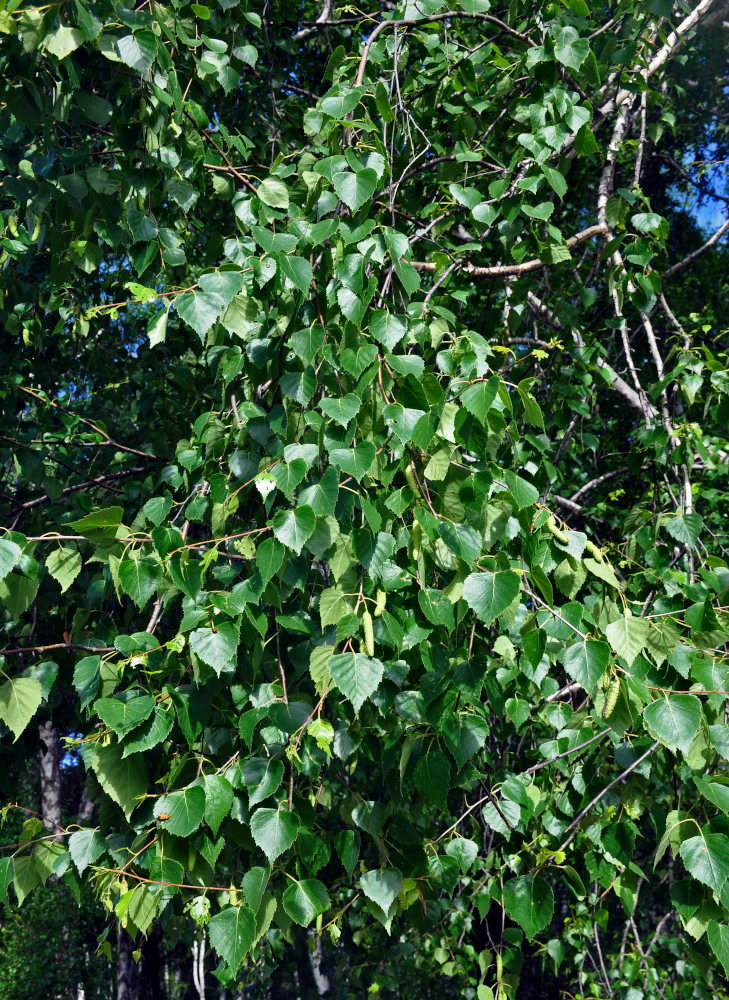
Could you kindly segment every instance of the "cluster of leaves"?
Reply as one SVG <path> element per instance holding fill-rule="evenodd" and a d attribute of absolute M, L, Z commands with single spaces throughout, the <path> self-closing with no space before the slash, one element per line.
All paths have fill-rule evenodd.
<path fill-rule="evenodd" d="M 135 12 L 112 0 L 36 8 L 8 0 L 2 11 L 3 321 L 14 350 L 2 386 L 6 529 L 0 539 L 0 597 L 5 613 L 0 714 L 11 753 L 30 738 L 30 720 L 48 713 L 84 761 L 98 809 L 94 825 L 48 836 L 40 819 L 28 819 L 16 853 L 0 860 L 0 891 L 23 898 L 56 875 L 78 894 L 91 885 L 117 920 L 136 935 L 184 913 L 209 935 L 223 985 L 303 928 L 373 937 L 387 962 L 384 935 L 418 931 L 422 955 L 479 1000 L 516 994 L 527 941 L 556 926 L 543 954 L 597 989 L 662 990 L 686 979 L 686 958 L 645 953 L 636 924 L 641 887 L 653 886 L 657 950 L 665 907 L 679 919 L 706 994 L 718 995 L 718 962 L 729 970 L 729 734 L 726 725 L 729 566 L 722 546 L 729 380 L 699 302 L 671 310 L 661 278 L 691 263 L 669 264 L 669 224 L 641 188 L 643 162 L 677 118 L 666 106 L 672 63 L 709 2 L 676 13 L 667 1 L 557 4 L 422 3 L 370 17 L 285 7 L 269 18 L 244 3 L 144 5 Z M 617 940 L 609 961 L 583 967 L 599 926 Z M 497 908 L 508 922 L 497 941 L 478 932 Z M 622 946 L 603 896 L 614 899 L 626 928 Z M 591 508 L 583 499 L 607 481 L 616 492 Z"/>

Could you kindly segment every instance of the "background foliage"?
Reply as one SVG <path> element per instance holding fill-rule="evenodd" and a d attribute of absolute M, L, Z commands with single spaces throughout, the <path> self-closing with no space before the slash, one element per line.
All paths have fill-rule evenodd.
<path fill-rule="evenodd" d="M 0 687 L 6 848 L 0 861 L 1 898 L 22 913 L 68 890 L 90 914 L 98 898 L 106 919 L 99 952 L 117 959 L 117 996 L 148 989 L 135 980 L 131 962 L 162 948 L 188 990 L 216 975 L 222 995 L 724 996 L 729 965 L 725 3 L 440 0 L 335 10 L 331 4 L 144 3 L 134 11 L 113 0 L 1 4 L 2 373 L 0 600 L 4 612 Z M 103 990 L 104 965 L 88 969 L 85 991 Z"/>

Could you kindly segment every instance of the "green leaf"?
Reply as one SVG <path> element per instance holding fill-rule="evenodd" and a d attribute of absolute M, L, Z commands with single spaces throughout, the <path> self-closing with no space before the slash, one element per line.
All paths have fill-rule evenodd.
<path fill-rule="evenodd" d="M 486 720 L 479 716 L 463 713 L 447 715 L 443 723 L 443 735 L 447 746 L 453 756 L 459 770 L 483 747 L 488 736 L 489 728 Z"/>
<path fill-rule="evenodd" d="M 71 28 L 64 25 L 59 25 L 50 35 L 46 36 L 44 43 L 44 47 L 46 51 L 53 55 L 59 60 L 63 60 L 82 44 L 85 40 L 84 36 L 81 31 L 75 28 Z"/>
<path fill-rule="evenodd" d="M 285 553 L 285 547 L 275 539 L 269 537 L 262 542 L 258 547 L 256 551 L 256 565 L 261 576 L 262 582 L 264 587 L 278 572 L 283 564 Z"/>
<path fill-rule="evenodd" d="M 299 829 L 299 823 L 296 815 L 282 808 L 278 809 L 268 808 L 260 808 L 251 816 L 250 825 L 253 838 L 258 847 L 263 851 L 271 864 L 294 843 L 298 835 Z"/>
<path fill-rule="evenodd" d="M 240 291 L 243 285 L 243 275 L 238 271 L 216 271 L 201 275 L 197 283 L 208 301 L 216 303 L 222 311 L 227 307 Z"/>
<path fill-rule="evenodd" d="M 339 492 L 339 478 L 334 468 L 328 466 L 319 482 L 302 490 L 299 496 L 300 505 L 310 506 L 317 516 L 330 516 L 334 514 Z"/>
<path fill-rule="evenodd" d="M 300 289 L 303 293 L 307 293 L 313 279 L 312 267 L 309 261 L 299 256 L 277 253 L 276 258 L 280 272 L 295 286 Z"/>
<path fill-rule="evenodd" d="M 74 668 L 73 683 L 80 699 L 80 706 L 83 710 L 96 695 L 101 681 L 100 668 L 100 655 L 86 656 L 78 662 Z"/>
<path fill-rule="evenodd" d="M 503 894 L 504 905 L 507 915 L 518 923 L 530 940 L 551 922 L 554 909 L 554 898 L 551 886 L 539 876 L 525 875 L 504 883 Z"/>
<path fill-rule="evenodd" d="M 500 381 L 499 376 L 494 375 L 489 379 L 480 381 L 472 385 L 462 393 L 461 400 L 466 409 L 476 417 L 480 422 L 485 424 L 488 412 L 497 397 Z"/>
<path fill-rule="evenodd" d="M 223 312 L 223 307 L 217 297 L 211 296 L 203 292 L 197 292 L 189 291 L 176 296 L 174 300 L 175 309 L 184 322 L 194 329 L 202 341 L 209 330 Z"/>
<path fill-rule="evenodd" d="M 249 806 L 253 806 L 264 800 L 274 793 L 280 785 L 283 778 L 283 762 L 277 758 L 264 758 L 254 757 L 248 759 L 243 766 L 241 774 L 243 781 L 248 788 Z"/>
<path fill-rule="evenodd" d="M 150 716 L 154 707 L 154 698 L 147 694 L 124 701 L 114 698 L 102 698 L 95 703 L 94 709 L 104 724 L 110 728 L 121 738 L 143 722 Z"/>
<path fill-rule="evenodd" d="M 387 913 L 402 887 L 403 881 L 402 873 L 397 868 L 386 868 L 381 870 L 374 870 L 366 872 L 360 878 L 360 886 L 365 895 L 382 909 L 384 913 Z"/>
<path fill-rule="evenodd" d="M 280 178 L 274 177 L 268 177 L 261 182 L 256 192 L 259 198 L 267 205 L 274 208 L 286 209 L 289 205 L 289 192 L 287 186 Z"/>
<path fill-rule="evenodd" d="M 322 591 L 319 603 L 319 612 L 322 629 L 330 625 L 336 625 L 338 621 L 346 615 L 352 613 L 355 608 L 351 597 L 336 587 Z"/>
<path fill-rule="evenodd" d="M 184 789 L 166 794 L 159 799 L 155 806 L 155 816 L 169 815 L 169 819 L 158 819 L 161 826 L 175 836 L 188 837 L 201 825 L 204 816 L 206 804 L 206 797 L 203 788 L 199 786 L 191 786 Z"/>
<path fill-rule="evenodd" d="M 359 411 L 362 405 L 362 401 L 356 394 L 350 393 L 342 397 L 332 398 L 325 398 L 320 401 L 319 406 L 323 413 L 345 428 L 350 421 Z"/>
<path fill-rule="evenodd" d="M 200 659 L 213 668 L 218 676 L 224 671 L 234 669 L 236 661 L 238 644 L 240 640 L 239 629 L 233 622 L 222 622 L 214 628 L 207 627 L 198 629 L 192 632 L 189 640 L 191 648 Z"/>
<path fill-rule="evenodd" d="M 407 335 L 407 317 L 380 310 L 373 310 L 370 314 L 369 326 L 372 336 L 386 347 L 389 351 L 393 351 L 396 346 Z"/>
<path fill-rule="evenodd" d="M 137 799 L 147 792 L 148 780 L 147 763 L 138 755 L 122 758 L 122 749 L 119 744 L 114 743 L 99 748 L 92 760 L 92 766 L 102 787 L 112 800 L 120 806 L 127 820 L 138 803 Z"/>
<path fill-rule="evenodd" d="M 4 579 L 18 563 L 20 559 L 22 551 L 19 545 L 7 539 L 0 538 L 0 580 Z"/>
<path fill-rule="evenodd" d="M 707 933 L 707 937 L 711 948 L 723 967 L 727 977 L 729 977 L 729 926 L 725 924 L 719 924 L 714 920 L 710 920 L 708 924 Z"/>
<path fill-rule="evenodd" d="M 320 104 L 321 110 L 329 116 L 338 119 L 342 119 L 353 110 L 359 103 L 364 88 L 351 88 L 342 93 L 324 98 Z"/>
<path fill-rule="evenodd" d="M 406 444 L 410 442 L 413 436 L 414 430 L 419 421 L 425 414 L 423 410 L 404 407 L 399 403 L 385 405 L 383 412 L 383 417 L 387 426 L 393 431 L 402 444 Z"/>
<path fill-rule="evenodd" d="M 331 677 L 348 700 L 353 703 L 357 715 L 365 700 L 377 690 L 384 674 L 384 666 L 379 660 L 359 653 L 349 652 L 333 656 L 329 659 L 327 664 Z"/>
<path fill-rule="evenodd" d="M 378 179 L 377 174 L 374 169 L 366 168 L 355 173 L 345 172 L 335 173 L 332 178 L 334 188 L 340 198 L 352 212 L 356 212 L 364 203 L 371 199 L 377 187 Z"/>
<path fill-rule="evenodd" d="M 144 607 L 155 592 L 163 576 L 163 569 L 159 561 L 151 557 L 142 556 L 138 552 L 134 552 L 119 564 L 118 571 L 118 577 L 120 585 L 140 610 Z"/>
<path fill-rule="evenodd" d="M 603 675 L 608 664 L 610 656 L 610 650 L 607 644 L 598 640 L 581 639 L 562 651 L 562 660 L 568 674 L 587 691 L 592 691 Z"/>
<path fill-rule="evenodd" d="M 316 524 L 316 517 L 311 507 L 303 505 L 293 510 L 281 510 L 274 517 L 272 523 L 274 534 L 279 541 L 298 555 L 314 531 Z"/>
<path fill-rule="evenodd" d="M 216 836 L 221 823 L 229 813 L 233 802 L 234 792 L 230 783 L 223 775 L 209 774 L 201 778 L 205 796 L 204 820 Z"/>
<path fill-rule="evenodd" d="M 654 231 L 660 228 L 662 220 L 661 216 L 651 211 L 646 213 L 637 213 L 631 216 L 631 221 L 635 229 L 641 233 Z"/>
<path fill-rule="evenodd" d="M 42 687 L 38 679 L 22 677 L 15 677 L 0 685 L 0 718 L 13 733 L 15 742 L 27 726 L 37 710 L 40 706 L 42 699 Z"/>
<path fill-rule="evenodd" d="M 147 75 L 156 57 L 157 43 L 155 35 L 150 31 L 144 30 L 121 37 L 116 43 L 117 52 L 122 62 L 136 71 L 142 76 Z"/>
<path fill-rule="evenodd" d="M 294 922 L 304 927 L 308 926 L 315 918 L 326 911 L 330 905 L 329 897 L 325 887 L 318 879 L 305 879 L 289 885 L 282 895 L 282 902 L 284 910 Z"/>
<path fill-rule="evenodd" d="M 511 571 L 486 572 L 482 573 L 474 573 L 466 577 L 463 586 L 463 598 L 481 621 L 488 625 L 507 609 L 519 594 L 520 588 L 519 576 Z"/>
<path fill-rule="evenodd" d="M 679 853 L 689 873 L 700 882 L 707 885 L 719 895 L 729 875 L 729 837 L 720 833 L 710 833 L 706 834 L 702 832 L 697 836 L 687 839 L 680 845 Z"/>
<path fill-rule="evenodd" d="M 671 750 L 680 749 L 682 753 L 687 754 L 693 740 L 701 727 L 702 715 L 701 701 L 695 696 L 687 694 L 672 694 L 658 699 L 645 707 L 643 714 L 644 720 L 650 732 Z"/>
<path fill-rule="evenodd" d="M 330 450 L 330 457 L 332 464 L 342 472 L 354 477 L 357 481 L 361 481 L 374 461 L 376 453 L 375 445 L 371 441 L 366 441 L 353 448 L 342 448 Z"/>
<path fill-rule="evenodd" d="M 440 750 L 434 750 L 427 753 L 417 762 L 414 772 L 414 778 L 416 786 L 421 793 L 428 801 L 441 808 L 445 808 L 447 795 L 451 785 L 451 766 L 447 757 Z"/>
<path fill-rule="evenodd" d="M 84 829 L 72 833 L 68 841 L 68 848 L 72 860 L 80 874 L 97 860 L 106 849 L 106 844 L 104 839 L 98 831 L 90 829 Z"/>
<path fill-rule="evenodd" d="M 254 942 L 256 929 L 255 915 L 252 910 L 245 906 L 229 907 L 212 917 L 208 925 L 208 933 L 211 945 L 229 967 L 234 976 Z"/>
<path fill-rule="evenodd" d="M 703 525 L 703 519 L 700 514 L 693 513 L 672 517 L 666 524 L 666 530 L 676 541 L 687 546 L 695 546 L 700 535 Z"/>
<path fill-rule="evenodd" d="M 511 495 L 516 503 L 518 511 L 534 504 L 539 496 L 539 491 L 530 483 L 525 479 L 517 475 L 510 471 L 505 471 L 503 475 L 504 480 Z"/>
<path fill-rule="evenodd" d="M 123 758 L 133 753 L 140 753 L 153 748 L 166 739 L 174 725 L 174 711 L 166 710 L 160 706 L 156 706 L 149 720 L 141 726 L 131 739 L 125 740 L 123 748 Z"/>
<path fill-rule="evenodd" d="M 579 72 L 580 67 L 587 57 L 590 51 L 589 43 L 587 39 L 579 37 L 577 30 L 571 26 L 557 27 L 554 34 L 554 49 L 555 57 L 566 67 L 574 72 Z"/>
<path fill-rule="evenodd" d="M 616 621 L 606 625 L 605 634 L 614 652 L 625 659 L 626 663 L 630 666 L 638 655 L 647 647 L 651 627 L 649 622 L 643 618 L 625 615 Z"/>
<path fill-rule="evenodd" d="M 72 522 L 67 523 L 74 533 L 82 535 L 92 542 L 97 544 L 105 540 L 114 538 L 121 523 L 123 515 L 123 508 L 114 506 L 96 511 Z"/>

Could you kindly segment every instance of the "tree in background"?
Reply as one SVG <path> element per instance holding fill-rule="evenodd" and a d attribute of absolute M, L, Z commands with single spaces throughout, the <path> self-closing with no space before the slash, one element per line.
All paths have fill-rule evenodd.
<path fill-rule="evenodd" d="M 117 964 L 117 995 L 187 995 L 271 996 L 528 996 L 725 997 L 729 957 L 727 418 L 724 84 L 728 6 L 721 2 L 504 3 L 427 1 L 367 8 L 237 2 L 122 5 L 113 0 L 38 6 L 7 0 L 0 11 L 3 321 L 0 590 L 4 619 L 0 695 L 8 844 L 0 863 L 4 903 L 46 909 L 65 886 L 90 912 L 95 898 L 109 917 L 100 946 Z M 84 765 L 73 807 L 63 808 L 63 753 Z M 30 757 L 38 760 L 38 793 L 22 784 Z M 722 215 L 708 234 L 701 218 Z"/>

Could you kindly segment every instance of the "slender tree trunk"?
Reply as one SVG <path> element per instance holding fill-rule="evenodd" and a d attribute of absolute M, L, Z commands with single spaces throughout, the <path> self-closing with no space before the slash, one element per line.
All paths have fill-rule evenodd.
<path fill-rule="evenodd" d="M 325 959 L 322 944 L 322 939 L 320 935 L 316 934 L 314 938 L 314 951 L 309 951 L 309 956 L 314 983 L 319 996 L 323 996 L 330 991 L 331 987 L 330 979 L 325 969 Z"/>
<path fill-rule="evenodd" d="M 39 735 L 45 750 L 39 751 L 41 812 L 46 827 L 55 831 L 58 839 L 61 820 L 61 782 L 59 762 L 59 754 L 60 744 L 58 730 L 49 721 L 39 725 Z"/>
<path fill-rule="evenodd" d="M 116 1000 L 137 1000 L 133 988 L 132 978 L 133 972 L 133 940 L 124 928 L 119 925 L 117 931 L 117 987 Z"/>
<path fill-rule="evenodd" d="M 205 968 L 204 964 L 205 952 L 205 933 L 203 932 L 199 941 L 195 940 L 192 946 L 192 957 L 193 981 L 200 1000 L 205 1000 Z"/>

